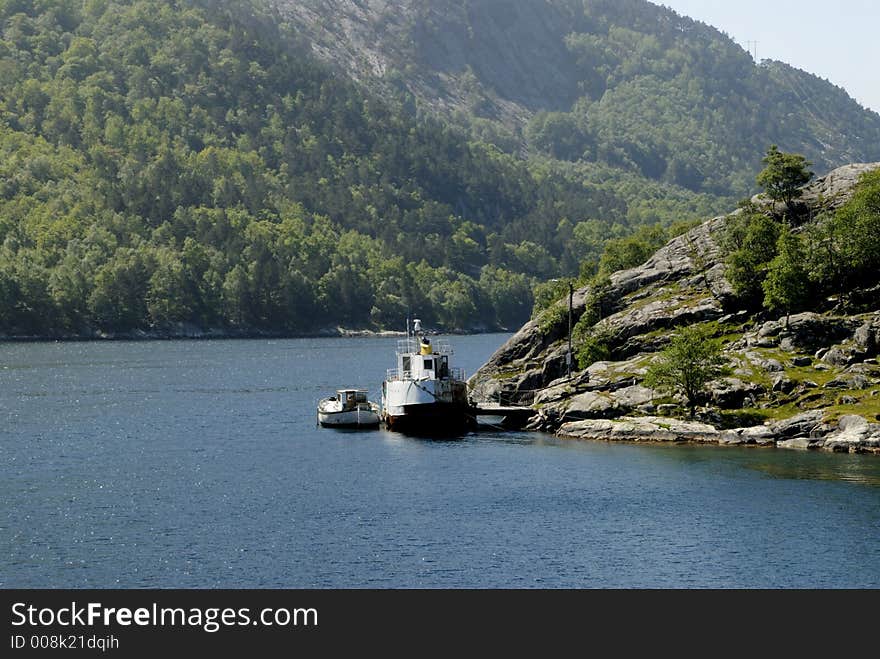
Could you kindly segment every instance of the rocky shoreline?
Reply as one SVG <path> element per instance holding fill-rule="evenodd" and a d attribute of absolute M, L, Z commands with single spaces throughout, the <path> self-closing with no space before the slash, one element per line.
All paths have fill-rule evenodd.
<path fill-rule="evenodd" d="M 785 420 L 764 425 L 722 430 L 706 423 L 654 416 L 634 417 L 622 417 L 615 419 L 591 419 L 564 423 L 555 433 L 559 438 L 605 441 L 714 444 L 726 446 L 756 446 L 786 449 L 807 449 L 849 453 L 869 453 L 880 454 L 880 423 L 871 423 L 859 415 L 845 415 L 834 425 L 823 422 L 823 410 L 802 413 Z"/>
<path fill-rule="evenodd" d="M 567 375 L 568 298 L 524 325 L 469 381 L 473 400 L 532 407 L 536 413 L 527 427 L 563 437 L 609 441 L 670 442 L 754 446 L 880 454 L 880 286 L 848 290 L 846 304 L 817 300 L 816 309 L 782 318 L 744 307 L 733 293 L 719 240 L 730 215 L 713 218 L 673 239 L 640 266 L 613 273 L 604 292 L 598 293 L 587 286 L 574 291 L 571 316 L 575 324 L 597 295 L 602 295 L 602 317 L 594 326 L 605 339 L 609 357 Z M 647 387 L 645 375 L 678 327 L 700 325 L 721 344 L 727 373 L 706 386 L 704 406 L 691 416 L 681 395 L 664 395 Z M 842 166 L 803 189 L 805 216 L 813 217 L 832 212 L 846 202 L 861 174 L 880 167 L 880 163 Z M 769 206 L 770 202 L 757 196 L 752 202 Z"/>

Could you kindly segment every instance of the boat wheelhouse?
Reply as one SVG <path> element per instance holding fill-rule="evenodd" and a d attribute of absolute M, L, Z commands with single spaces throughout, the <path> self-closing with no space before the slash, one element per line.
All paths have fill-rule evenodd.
<path fill-rule="evenodd" d="M 418 434 L 445 434 L 462 432 L 470 427 L 472 418 L 469 414 L 467 387 L 463 370 L 452 365 L 453 350 L 447 341 L 441 340 L 432 343 L 431 339 L 419 334 L 420 326 L 419 321 L 415 321 L 417 335 L 398 341 L 396 355 L 398 367 L 388 370 L 382 389 L 382 418 L 389 429 Z"/>

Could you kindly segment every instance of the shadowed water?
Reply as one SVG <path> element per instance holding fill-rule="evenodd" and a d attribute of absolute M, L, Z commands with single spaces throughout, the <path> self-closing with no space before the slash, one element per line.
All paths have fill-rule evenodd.
<path fill-rule="evenodd" d="M 0 344 L 0 587 L 880 587 L 880 458 L 737 447 L 653 446 L 564 441 L 542 434 L 487 432 L 444 441 L 411 438 L 381 430 L 348 432 L 315 428 L 315 402 L 340 386 L 367 387 L 376 401 L 385 370 L 394 366 L 394 338 L 185 342 Z M 456 364 L 472 372 L 507 338 L 500 335 L 452 337 Z"/>

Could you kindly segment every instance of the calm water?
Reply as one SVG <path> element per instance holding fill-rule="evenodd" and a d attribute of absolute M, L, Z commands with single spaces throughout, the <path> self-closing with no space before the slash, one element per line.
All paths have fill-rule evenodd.
<path fill-rule="evenodd" d="M 32 344 L 0 344 L 0 587 L 880 587 L 880 458 L 721 447 L 669 447 L 563 441 L 532 433 L 479 433 L 452 442 L 415 439 L 381 431 L 345 432 L 315 428 L 315 402 L 338 386 L 365 386 L 376 400 L 385 369 L 393 365 L 394 338 L 249 341 Z M 500 335 L 453 337 L 457 364 L 472 372 L 507 338 Z"/>

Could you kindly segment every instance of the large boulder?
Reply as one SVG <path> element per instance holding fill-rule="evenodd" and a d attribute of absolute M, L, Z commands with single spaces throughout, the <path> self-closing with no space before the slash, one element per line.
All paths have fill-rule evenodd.
<path fill-rule="evenodd" d="M 856 322 L 851 318 L 835 316 L 824 316 L 811 312 L 805 312 L 789 316 L 787 327 L 784 320 L 772 321 L 764 324 L 758 332 L 759 336 L 778 336 L 780 340 L 780 347 L 789 351 L 800 350 L 806 352 L 813 352 L 819 348 L 828 346 L 851 336 Z"/>
<path fill-rule="evenodd" d="M 820 432 L 823 427 L 823 418 L 824 414 L 822 410 L 811 410 L 799 414 L 784 420 L 774 422 L 770 425 L 770 429 L 773 434 L 782 440 L 796 438 L 809 437 L 816 432 Z"/>
<path fill-rule="evenodd" d="M 760 384 L 747 382 L 735 377 L 725 377 L 710 383 L 709 387 L 711 400 L 716 405 L 724 409 L 731 409 L 752 406 L 754 397 L 763 390 Z"/>
<path fill-rule="evenodd" d="M 756 426 L 746 427 L 723 431 L 720 436 L 719 440 L 719 444 L 726 445 L 747 445 L 770 446 L 776 443 L 776 436 L 768 426 Z"/>
<path fill-rule="evenodd" d="M 872 357 L 880 354 L 880 312 L 873 318 L 868 320 L 856 329 L 853 338 L 855 345 L 864 353 L 866 357 Z"/>
<path fill-rule="evenodd" d="M 617 441 L 681 442 L 718 442 L 720 435 L 719 431 L 710 425 L 692 421 L 684 421 L 662 417 L 624 417 L 616 420 L 599 419 L 569 422 L 562 425 L 556 434 L 563 438 Z"/>
<path fill-rule="evenodd" d="M 827 435 L 824 439 L 823 449 L 838 452 L 859 452 L 863 450 L 880 447 L 880 424 L 871 424 L 864 418 L 858 415 L 845 415 L 838 421 L 838 430 Z"/>

